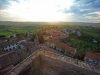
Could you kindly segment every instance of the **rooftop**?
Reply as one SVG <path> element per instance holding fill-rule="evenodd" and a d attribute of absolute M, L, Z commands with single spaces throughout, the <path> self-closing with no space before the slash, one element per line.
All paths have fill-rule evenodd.
<path fill-rule="evenodd" d="M 40 49 L 42 50 L 37 50 L 36 52 L 31 55 L 26 59 L 10 71 L 6 74 L 11 75 L 99 75 L 99 73 L 95 73 L 97 72 L 100 72 L 100 71 L 96 71 L 98 70 L 96 68 L 95 72 L 93 70 L 88 68 L 91 66 L 81 62 L 79 62 L 80 67 L 77 65 L 76 64 L 75 60 L 72 59 L 67 57 L 56 54 L 47 50 L 44 50 Z"/>
<path fill-rule="evenodd" d="M 94 54 L 96 53 L 87 52 L 85 56 L 86 57 L 90 58 L 97 61 L 100 61 L 100 54 L 98 53 Z"/>

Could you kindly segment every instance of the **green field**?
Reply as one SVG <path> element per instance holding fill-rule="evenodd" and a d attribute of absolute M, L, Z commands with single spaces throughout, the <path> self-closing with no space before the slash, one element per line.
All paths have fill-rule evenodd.
<path fill-rule="evenodd" d="M 13 33 L 20 34 L 24 33 L 29 32 L 35 33 L 38 32 L 44 28 L 52 27 L 56 28 L 59 27 L 57 28 L 62 29 L 62 27 L 71 28 L 76 28 L 81 29 L 82 35 L 81 37 L 74 37 L 77 35 L 72 33 L 68 34 L 71 36 L 68 38 L 66 38 L 62 40 L 63 43 L 68 44 L 73 47 L 77 49 L 77 52 L 81 52 L 79 54 L 85 53 L 89 51 L 91 52 L 95 52 L 96 50 L 100 48 L 100 26 L 91 26 L 77 25 L 65 25 L 67 26 L 63 25 L 24 25 L 26 26 L 22 25 L 0 25 L 0 36 L 5 35 L 3 36 L 7 35 L 11 35 L 11 37 Z M 90 40 L 95 39 L 99 42 L 98 43 L 94 43 Z"/>
<path fill-rule="evenodd" d="M 62 42 L 71 46 L 72 47 L 76 48 L 77 49 L 77 53 L 80 57 L 83 53 L 84 54 L 89 51 L 90 52 L 100 52 L 99 48 L 100 50 L 100 26 L 96 27 L 88 26 L 76 26 L 81 29 L 82 36 L 80 37 L 78 37 L 75 33 L 71 33 L 70 31 L 69 38 L 66 38 L 62 40 Z M 75 26 L 65 26 L 68 28 L 75 28 Z M 93 43 L 92 40 L 94 39 L 98 41 L 97 43 Z"/>
<path fill-rule="evenodd" d="M 34 33 L 39 31 L 40 29 L 41 31 L 41 27 L 35 26 L 0 26 L 0 35 L 12 35 L 14 33 L 19 34 L 27 32 L 33 32 Z"/>
<path fill-rule="evenodd" d="M 82 31 L 84 34 L 90 36 L 94 38 L 100 38 L 100 34 L 98 33 L 93 32 L 89 31 Z"/>

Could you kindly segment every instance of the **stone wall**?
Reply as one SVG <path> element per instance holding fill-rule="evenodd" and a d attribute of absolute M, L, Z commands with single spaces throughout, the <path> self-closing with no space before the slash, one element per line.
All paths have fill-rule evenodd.
<path fill-rule="evenodd" d="M 42 73 L 40 74 L 53 75 L 100 75 L 96 73 L 86 69 L 84 69 L 80 67 L 75 66 L 65 62 L 63 62 L 60 60 L 56 60 L 53 58 L 51 58 L 47 56 L 42 55 L 40 56 L 41 58 L 41 63 L 40 68 L 37 73 L 39 73 L 39 74 Z M 38 74 L 37 74 L 37 75 L 38 75 Z"/>
<path fill-rule="evenodd" d="M 57 60 L 62 60 L 60 61 L 64 62 L 74 65 L 78 67 L 82 67 L 81 68 L 90 70 L 94 72 L 100 73 L 100 66 L 96 66 L 85 62 L 74 59 L 63 55 L 55 54 L 57 53 L 51 53 L 53 52 L 43 50 L 42 52 L 41 50 L 41 54 L 54 59 Z"/>
<path fill-rule="evenodd" d="M 8 75 L 34 75 L 32 74 L 36 75 L 40 75 L 44 74 L 55 75 L 63 74 L 66 75 L 66 74 L 70 75 L 74 74 L 75 75 L 100 75 L 100 74 L 98 74 L 100 71 L 100 67 L 94 66 L 90 64 L 88 64 L 84 62 L 79 61 L 68 57 L 59 55 L 55 53 L 45 50 L 39 50 L 37 51 L 27 58 L 17 66 L 8 73 Z"/>
<path fill-rule="evenodd" d="M 30 71 L 31 69 L 36 69 L 36 67 L 35 66 L 39 65 L 39 55 L 40 54 L 39 51 L 34 52 L 33 54 L 26 58 L 25 60 L 24 60 L 16 66 L 5 75 L 27 75 L 28 72 L 27 72 L 29 70 Z M 32 67 L 33 64 L 34 68 Z M 34 66 L 34 65 L 36 65 Z M 24 74 L 25 73 L 25 74 Z"/>

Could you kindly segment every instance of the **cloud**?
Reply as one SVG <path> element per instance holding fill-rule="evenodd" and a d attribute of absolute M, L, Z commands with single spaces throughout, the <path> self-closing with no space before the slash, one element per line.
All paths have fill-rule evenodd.
<path fill-rule="evenodd" d="M 96 0 L 75 0 L 74 2 L 81 4 L 88 4 L 94 2 Z"/>
<path fill-rule="evenodd" d="M 1 10 L 8 8 L 9 4 L 10 6 L 9 0 L 0 0 L 0 9 L 3 9 Z"/>
<path fill-rule="evenodd" d="M 70 13 L 74 13 L 73 18 L 78 19 L 76 20 L 81 20 L 79 19 L 83 20 L 87 20 L 88 18 L 88 20 L 92 19 L 96 19 L 92 17 L 97 17 L 97 19 L 100 19 L 100 15 L 97 13 L 93 13 L 96 12 L 100 12 L 100 0 L 74 0 L 73 4 L 70 8 L 70 10 L 67 10 L 65 7 L 62 11 L 62 12 L 67 14 Z M 91 13 L 91 14 L 90 15 L 90 13 Z"/>
<path fill-rule="evenodd" d="M 11 4 L 11 2 L 18 2 L 19 4 L 19 0 L 0 0 L 0 10 L 3 10 L 8 9 Z"/>
<path fill-rule="evenodd" d="M 11 15 L 17 16 L 13 14 L 15 14 L 15 13 L 19 15 L 24 15 L 22 16 L 26 17 L 24 16 L 29 17 L 32 15 L 30 14 L 29 13 L 29 12 L 33 14 L 34 15 L 35 13 L 36 15 L 39 10 L 42 14 L 43 11 L 43 13 L 47 11 L 52 11 L 51 12 L 52 13 L 54 11 L 55 11 L 54 14 L 55 12 L 60 13 L 66 15 L 67 15 L 66 20 L 71 19 L 69 20 L 78 21 L 92 21 L 90 22 L 95 21 L 96 21 L 97 23 L 99 21 L 100 21 L 99 18 L 100 20 L 100 0 L 69 0 L 71 1 L 66 0 L 57 0 L 53 1 L 53 0 L 49 2 L 49 0 L 48 1 L 46 0 L 42 0 L 38 1 L 34 0 L 0 0 L 0 10 L 6 10 L 9 12 L 10 12 L 11 9 Z M 9 13 L 6 13 L 3 11 L 2 12 L 0 11 L 0 19 L 4 18 L 6 15 L 7 14 L 9 15 Z M 48 13 L 50 13 L 50 12 L 46 12 L 48 17 Z M 72 1 L 74 3 L 69 2 Z M 26 15 L 28 12 L 28 16 Z M 96 20 L 99 20 L 98 21 L 97 21 Z M 45 1 L 47 2 L 44 2 Z M 1 16 L 2 15 L 4 16 Z"/>

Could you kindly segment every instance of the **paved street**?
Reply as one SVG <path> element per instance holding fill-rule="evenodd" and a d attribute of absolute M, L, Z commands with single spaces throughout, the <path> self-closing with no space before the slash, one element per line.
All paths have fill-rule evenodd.
<path fill-rule="evenodd" d="M 60 52 L 48 47 L 44 44 L 40 44 L 40 46 L 42 46 L 48 50 L 52 52 L 57 54 L 65 56 L 64 55 L 64 54 Z"/>

